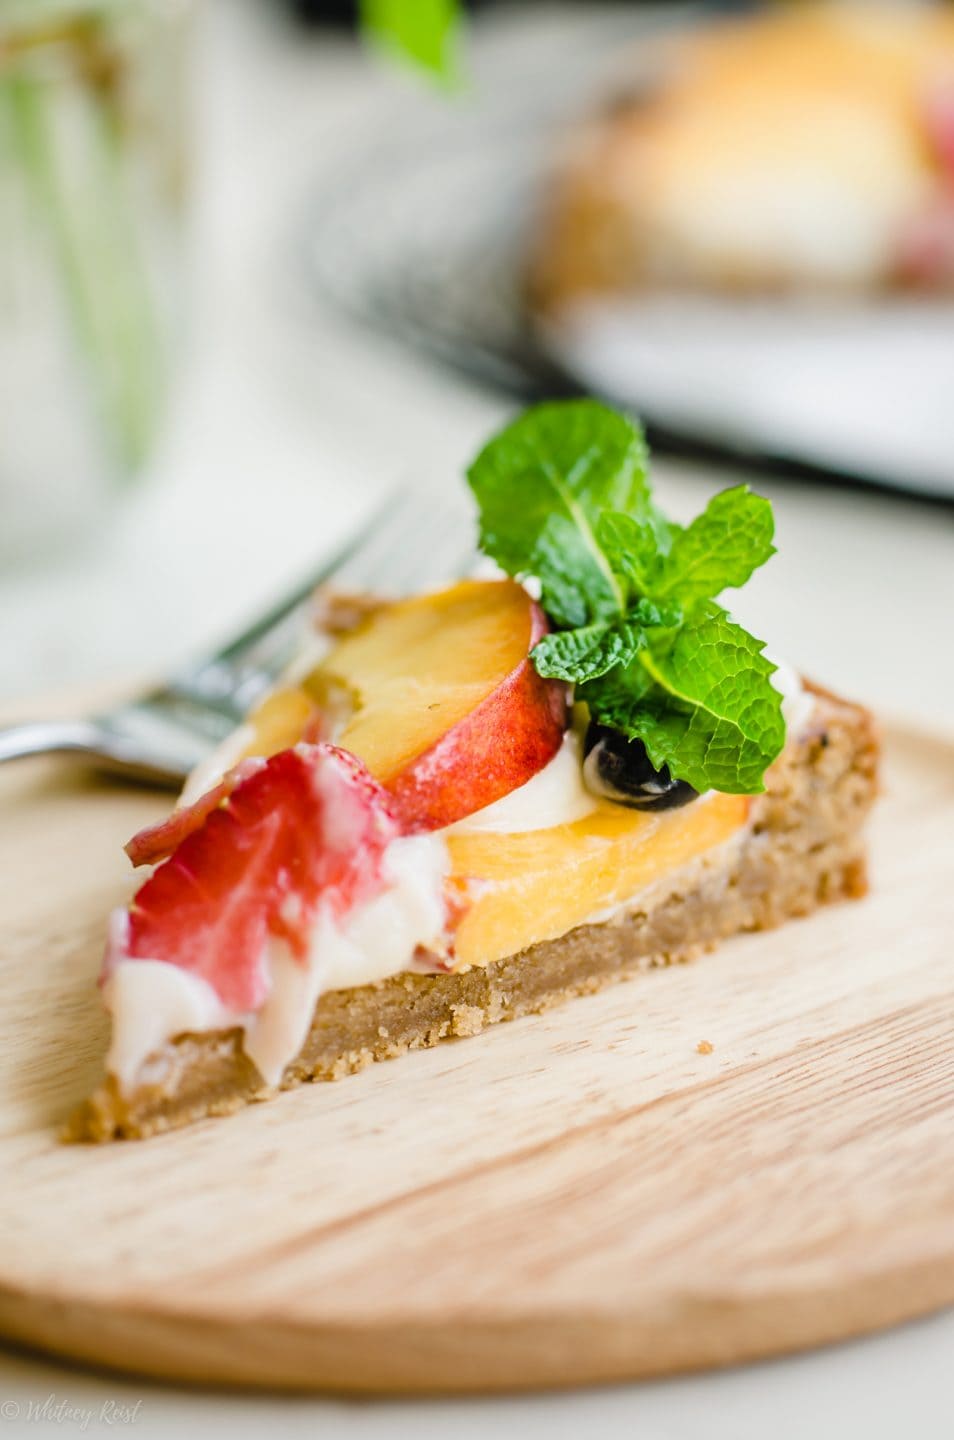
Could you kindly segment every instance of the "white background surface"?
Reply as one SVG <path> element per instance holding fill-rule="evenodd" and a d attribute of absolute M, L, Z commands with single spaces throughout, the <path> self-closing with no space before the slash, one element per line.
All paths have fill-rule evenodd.
<path fill-rule="evenodd" d="M 79 683 L 157 671 L 227 631 L 309 569 L 385 486 L 410 477 L 444 491 L 507 407 L 320 313 L 296 268 L 295 221 L 321 171 L 339 164 L 351 141 L 383 127 L 395 107 L 437 107 L 341 44 L 296 41 L 248 0 L 212 0 L 200 27 L 200 175 L 193 344 L 168 435 L 152 475 L 103 531 L 40 563 L 33 557 L 0 577 L 0 695 L 28 706 L 29 696 Z M 945 1316 L 820 1354 L 710 1376 L 552 1397 L 414 1404 L 385 1404 L 202 1395 L 85 1375 L 23 1357 L 0 1355 L 0 1440 L 4 1433 L 96 1433 L 255 1435 L 279 1426 L 284 1434 L 415 1437 L 592 1433 L 654 1440 L 880 1436 L 954 1436 L 954 1316 Z M 879 707 L 954 731 L 954 553 L 952 513 L 907 500 L 768 483 L 758 486 L 775 501 L 780 553 L 747 591 L 738 613 L 793 664 Z M 656 483 L 673 511 L 691 511 L 732 477 L 659 463 Z M 100 1418 L 103 1403 L 133 1404 L 143 1401 L 132 1423 Z M 51 1397 L 79 1414 L 31 1419 L 29 1407 Z M 478 65 L 492 64 L 492 38 L 479 46 Z"/>

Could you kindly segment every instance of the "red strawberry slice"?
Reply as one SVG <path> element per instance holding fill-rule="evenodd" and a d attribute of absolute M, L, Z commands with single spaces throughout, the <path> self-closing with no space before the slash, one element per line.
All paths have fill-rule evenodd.
<path fill-rule="evenodd" d="M 947 78 L 929 88 L 921 98 L 921 114 L 924 135 L 930 155 L 939 172 L 937 187 L 902 230 L 896 251 L 896 272 L 903 282 L 920 287 L 936 287 L 954 277 L 954 84 Z"/>
<path fill-rule="evenodd" d="M 267 997 L 269 981 L 265 949 L 269 936 L 284 939 L 299 958 L 305 958 L 310 927 L 319 903 L 329 905 L 337 917 L 373 894 L 382 886 L 382 852 L 399 831 L 385 794 L 355 757 L 332 745 L 303 745 L 278 753 L 238 780 L 229 794 L 214 805 L 140 889 L 130 907 L 128 932 L 118 952 L 108 950 L 104 970 L 106 976 L 120 959 L 146 959 L 170 962 L 207 981 L 228 1008 L 242 1013 L 257 1009 Z"/>
<path fill-rule="evenodd" d="M 264 759 L 247 759 L 228 772 L 218 784 L 201 796 L 191 805 L 177 809 L 164 820 L 137 832 L 123 848 L 134 866 L 153 864 L 170 856 L 193 831 L 199 828 L 211 812 L 222 805 L 238 784 L 264 765 Z"/>
<path fill-rule="evenodd" d="M 940 196 L 910 221 L 900 238 L 896 258 L 896 269 L 901 280 L 912 286 L 935 287 L 954 277 L 954 192 Z"/>
<path fill-rule="evenodd" d="M 932 88 L 925 98 L 923 105 L 923 115 L 929 143 L 936 159 L 949 181 L 954 182 L 954 86 L 949 79 L 943 84 L 939 84 Z"/>

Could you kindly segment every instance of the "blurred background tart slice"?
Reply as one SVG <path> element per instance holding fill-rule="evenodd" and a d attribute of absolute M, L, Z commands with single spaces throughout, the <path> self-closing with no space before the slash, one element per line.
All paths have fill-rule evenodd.
<path fill-rule="evenodd" d="M 549 311 L 581 296 L 676 288 L 734 292 L 823 291 L 873 292 L 913 286 L 951 287 L 954 274 L 954 14 L 925 6 L 852 3 L 796 6 L 705 27 L 669 44 L 656 78 L 644 89 L 584 123 L 570 141 L 539 217 L 529 266 L 534 306 Z"/>

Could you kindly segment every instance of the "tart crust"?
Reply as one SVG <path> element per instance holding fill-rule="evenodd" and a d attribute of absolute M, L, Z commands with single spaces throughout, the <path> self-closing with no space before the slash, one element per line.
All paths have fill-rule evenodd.
<path fill-rule="evenodd" d="M 588 924 L 492 964 L 456 974 L 423 975 L 405 972 L 377 984 L 325 993 L 318 1002 L 306 1043 L 284 1073 L 281 1090 L 312 1080 L 336 1079 L 369 1065 L 453 1037 L 477 1034 L 487 1025 L 541 1011 L 645 970 L 689 960 L 732 934 L 770 928 L 836 900 L 861 897 L 867 890 L 862 824 L 877 792 L 878 737 L 870 713 L 809 685 L 816 701 L 810 726 L 788 746 L 766 777 L 767 792 L 754 800 L 749 822 L 737 838 L 671 873 L 604 923 Z M 272 1094 L 242 1050 L 240 1030 L 180 1035 L 145 1062 L 143 1078 L 131 1092 L 123 1093 L 112 1075 L 72 1114 L 64 1138 L 80 1141 L 144 1138 L 211 1115 L 225 1114 Z"/>

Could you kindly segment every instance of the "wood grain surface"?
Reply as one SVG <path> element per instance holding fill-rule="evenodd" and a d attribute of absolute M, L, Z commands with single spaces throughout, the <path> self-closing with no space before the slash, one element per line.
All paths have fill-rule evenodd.
<path fill-rule="evenodd" d="M 159 1376 L 239 1384 L 372 1391 L 450 1391 L 574 1384 L 734 1362 L 849 1336 L 954 1302 L 954 746 L 898 728 L 887 735 L 887 790 L 873 827 L 873 895 L 864 903 L 837 907 L 768 935 L 742 937 L 693 965 L 649 974 L 554 1012 L 378 1066 L 337 1084 L 306 1087 L 231 1117 L 145 1142 L 91 1148 L 60 1145 L 56 1127 L 100 1074 L 108 1031 L 94 985 L 107 910 L 127 894 L 131 879 L 120 843 L 168 803 L 144 792 L 81 780 L 56 762 L 33 762 L 0 775 L 0 953 L 4 998 L 0 1027 L 0 1333 L 74 1358 Z"/>

